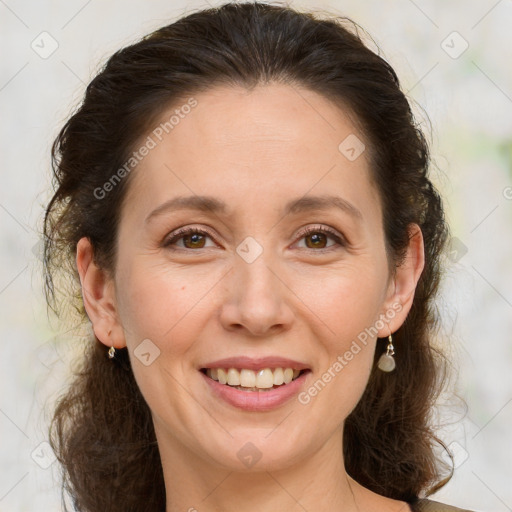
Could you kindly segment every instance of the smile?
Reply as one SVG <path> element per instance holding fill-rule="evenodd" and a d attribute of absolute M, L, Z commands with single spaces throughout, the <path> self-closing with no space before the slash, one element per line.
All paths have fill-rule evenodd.
<path fill-rule="evenodd" d="M 306 387 L 306 381 L 312 373 L 310 369 L 285 367 L 268 367 L 257 370 L 229 367 L 231 368 L 203 368 L 198 372 L 203 378 L 212 400 L 249 412 L 265 412 L 278 408 L 291 401 Z"/>
<path fill-rule="evenodd" d="M 231 386 L 238 390 L 251 392 L 260 391 L 268 391 L 290 383 L 299 377 L 305 370 L 294 369 L 289 367 L 285 368 L 278 367 L 273 369 L 269 368 L 265 368 L 258 370 L 230 368 L 205 368 L 200 370 L 210 378 L 218 382 L 223 385 Z"/>

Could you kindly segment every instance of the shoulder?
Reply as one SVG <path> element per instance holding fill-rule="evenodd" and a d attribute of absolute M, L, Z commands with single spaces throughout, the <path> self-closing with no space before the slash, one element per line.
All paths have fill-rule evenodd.
<path fill-rule="evenodd" d="M 422 499 L 410 504 L 411 510 L 414 512 L 473 512 L 466 509 L 459 508 L 449 505 L 427 499 Z"/>

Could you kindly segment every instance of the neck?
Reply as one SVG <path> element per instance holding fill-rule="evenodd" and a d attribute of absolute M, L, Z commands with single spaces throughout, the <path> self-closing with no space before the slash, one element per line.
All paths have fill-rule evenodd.
<path fill-rule="evenodd" d="M 352 512 L 358 510 L 356 503 L 359 486 L 348 476 L 344 468 L 342 444 L 342 429 L 338 428 L 325 444 L 286 468 L 267 467 L 257 464 L 251 469 L 244 472 L 222 468 L 200 457 L 167 433 L 156 431 L 162 462 L 166 491 L 166 512 L 212 512 L 221 510 L 225 512 L 249 512 L 302 511 L 306 510 L 310 512 L 329 510 Z"/>

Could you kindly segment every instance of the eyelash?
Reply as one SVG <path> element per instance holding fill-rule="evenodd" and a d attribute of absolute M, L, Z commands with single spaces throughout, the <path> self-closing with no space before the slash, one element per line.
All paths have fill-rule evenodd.
<path fill-rule="evenodd" d="M 311 234 L 318 233 L 322 233 L 327 235 L 336 241 L 338 245 L 342 247 L 346 246 L 346 240 L 335 231 L 329 228 L 322 226 L 314 227 L 316 226 L 309 226 L 300 233 L 300 240 Z M 187 235 L 195 234 L 206 235 L 212 239 L 214 238 L 210 232 L 204 229 L 194 228 L 181 228 L 171 235 L 171 237 L 166 239 L 162 244 L 164 248 L 170 248 L 172 244 Z M 337 248 L 334 246 L 330 246 L 330 247 L 318 249 L 310 248 L 306 248 L 306 250 L 314 252 L 326 252 Z M 177 250 L 194 251 L 194 249 L 181 248 L 179 249 L 169 249 L 172 250 Z"/>

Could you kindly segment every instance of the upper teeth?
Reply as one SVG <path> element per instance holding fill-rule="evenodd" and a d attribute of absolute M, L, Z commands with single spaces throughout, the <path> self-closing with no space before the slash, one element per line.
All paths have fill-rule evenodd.
<path fill-rule="evenodd" d="M 235 368 L 224 369 L 222 368 L 208 368 L 205 373 L 211 378 L 218 381 L 222 384 L 227 384 L 233 386 L 240 386 L 250 388 L 254 387 L 264 389 L 271 388 L 275 385 L 287 384 L 299 376 L 300 370 L 289 368 L 278 368 L 274 369 L 266 368 L 256 371 L 248 369 L 243 369 L 239 370 Z"/>

